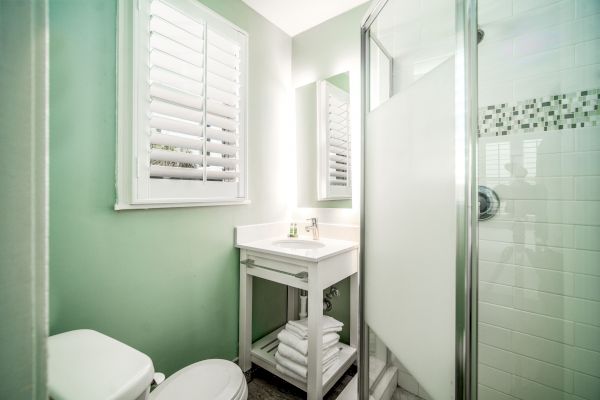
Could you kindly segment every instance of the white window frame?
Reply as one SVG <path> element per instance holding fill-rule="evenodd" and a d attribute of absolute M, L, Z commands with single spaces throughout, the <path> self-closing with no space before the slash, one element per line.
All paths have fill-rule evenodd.
<path fill-rule="evenodd" d="M 140 162 L 140 139 L 143 132 L 149 132 L 146 114 L 149 110 L 140 99 L 147 87 L 147 79 L 139 73 L 142 62 L 147 62 L 148 50 L 139 44 L 143 42 L 141 36 L 147 35 L 148 10 L 152 0 L 118 0 L 117 67 L 117 139 L 116 184 L 117 196 L 115 206 L 115 210 L 249 204 L 248 189 L 248 168 L 247 153 L 248 143 L 247 124 L 248 74 L 248 34 L 232 23 L 214 12 L 196 0 L 167 0 L 166 3 L 173 5 L 188 15 L 198 16 L 211 29 L 226 37 L 228 31 L 235 31 L 240 40 L 241 52 L 239 139 L 240 177 L 235 195 L 210 195 L 214 187 L 222 182 L 182 180 L 166 188 L 169 192 L 169 197 L 153 198 L 139 193 Z M 148 174 L 144 179 L 151 180 Z"/>
<path fill-rule="evenodd" d="M 350 146 L 348 150 L 347 186 L 336 186 L 330 184 L 330 150 L 329 120 L 328 116 L 329 112 L 329 98 L 330 94 L 336 95 L 340 97 L 345 97 L 348 105 L 348 132 L 347 136 L 349 145 L 351 140 L 350 122 L 349 117 L 351 114 L 349 93 L 332 84 L 326 80 L 317 81 L 317 129 L 318 133 L 317 148 L 318 165 L 317 169 L 318 201 L 343 200 L 352 199 L 352 152 Z"/>

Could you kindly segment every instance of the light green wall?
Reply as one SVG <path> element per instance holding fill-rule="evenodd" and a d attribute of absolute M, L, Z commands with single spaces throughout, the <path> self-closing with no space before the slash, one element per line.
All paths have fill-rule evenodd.
<path fill-rule="evenodd" d="M 330 77 L 326 79 L 328 82 L 345 91 L 348 92 L 350 88 L 349 78 L 349 74 L 348 72 L 344 72 Z"/>
<path fill-rule="evenodd" d="M 21 0 L 0 1 L 0 172 L 0 281 L 0 395 L 0 399 L 21 400 L 46 399 L 46 356 L 45 341 L 47 333 L 47 291 L 46 192 L 47 171 L 46 164 L 47 141 L 46 116 L 46 20 L 47 6 L 45 1 Z"/>
<path fill-rule="evenodd" d="M 204 3 L 249 33 L 249 176 L 251 205 L 117 212 L 112 209 L 115 199 L 115 108 L 116 1 L 50 0 L 50 174 L 50 334 L 81 328 L 96 329 L 143 351 L 153 359 L 156 369 L 169 374 L 190 363 L 212 357 L 231 359 L 237 357 L 239 253 L 233 246 L 234 225 L 282 220 L 286 216 L 287 198 L 285 168 L 291 76 L 291 38 L 238 0 L 208 0 Z M 258 280 L 255 285 L 254 336 L 258 337 L 285 321 L 285 288 Z"/>

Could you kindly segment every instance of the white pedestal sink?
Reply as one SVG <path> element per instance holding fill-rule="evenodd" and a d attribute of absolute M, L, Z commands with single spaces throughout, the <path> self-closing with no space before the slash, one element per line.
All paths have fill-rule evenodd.
<path fill-rule="evenodd" d="M 239 364 L 244 371 L 248 371 L 254 363 L 305 391 L 309 400 L 320 400 L 356 359 L 358 339 L 358 243 L 324 238 L 313 240 L 309 238 L 289 239 L 275 237 L 253 241 L 246 236 L 244 242 L 236 241 L 236 247 L 240 248 L 240 301 Z M 308 380 L 304 382 L 281 373 L 277 370 L 274 356 L 278 345 L 277 335 L 283 327 L 279 328 L 252 344 L 252 285 L 254 276 L 288 286 L 288 320 L 297 319 L 298 289 L 308 291 L 308 325 L 309 329 L 308 350 Z M 323 311 L 323 290 L 347 277 L 351 277 L 350 334 L 350 345 L 340 343 L 340 358 L 337 364 L 322 374 L 322 330 L 320 324 Z"/>

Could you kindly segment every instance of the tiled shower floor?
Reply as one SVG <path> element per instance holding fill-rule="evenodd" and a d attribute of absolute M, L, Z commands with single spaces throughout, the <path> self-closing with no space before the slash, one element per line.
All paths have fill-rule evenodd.
<path fill-rule="evenodd" d="M 248 384 L 248 400 L 295 400 L 306 399 L 306 393 L 276 376 L 260 368 L 256 367 L 254 371 L 252 380 Z M 324 398 L 324 400 L 335 400 L 356 373 L 356 369 L 353 365 L 340 380 L 333 387 Z"/>

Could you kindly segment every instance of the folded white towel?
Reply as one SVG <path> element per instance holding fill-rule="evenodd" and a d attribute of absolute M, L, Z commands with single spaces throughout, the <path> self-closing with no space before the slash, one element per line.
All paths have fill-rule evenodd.
<path fill-rule="evenodd" d="M 308 340 L 299 338 L 295 335 L 283 328 L 279 333 L 277 337 L 281 343 L 282 342 L 296 350 L 300 353 L 306 356 L 308 353 Z M 333 345 L 339 341 L 340 336 L 335 333 L 329 333 L 322 335 L 322 348 L 327 348 Z"/>
<path fill-rule="evenodd" d="M 286 329 L 290 328 L 293 332 L 298 334 L 300 338 L 308 338 L 308 320 L 306 317 L 305 319 L 294 321 L 289 321 L 286 325 Z M 338 332 L 341 331 L 344 324 L 329 316 L 323 315 L 321 319 L 321 327 L 324 333 Z"/>
<path fill-rule="evenodd" d="M 288 322 L 285 327 L 285 329 L 296 335 L 298 338 L 303 339 L 307 339 L 308 337 L 308 331 L 303 330 L 299 328 L 295 325 L 293 325 Z M 322 332 L 323 334 L 330 333 L 336 333 L 342 331 L 342 327 L 330 327 L 332 328 L 323 329 Z"/>
<path fill-rule="evenodd" d="M 300 353 L 296 350 L 289 346 L 284 343 L 280 343 L 278 347 L 278 352 L 284 357 L 301 365 L 308 365 L 308 357 Z M 322 361 L 324 365 L 326 363 L 333 358 L 338 354 L 340 350 L 336 343 L 328 348 L 323 349 L 323 354 Z"/>
<path fill-rule="evenodd" d="M 306 380 L 308 371 L 307 366 L 301 365 L 290 360 L 283 356 L 277 351 L 275 355 L 276 361 L 276 368 L 279 366 L 283 367 L 284 371 L 279 370 L 283 373 L 286 369 L 287 370 L 293 373 L 297 379 Z M 328 361 L 328 362 L 323 364 L 323 373 L 325 372 L 339 360 L 339 354 L 336 354 L 336 356 Z"/>
<path fill-rule="evenodd" d="M 308 381 L 307 380 L 306 378 L 299 375 L 290 370 L 282 365 L 278 363 L 276 363 L 276 369 L 280 372 L 297 380 L 304 382 Z"/>

